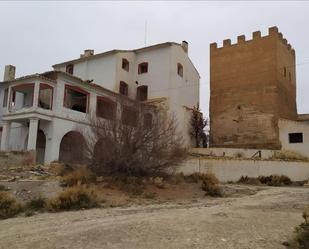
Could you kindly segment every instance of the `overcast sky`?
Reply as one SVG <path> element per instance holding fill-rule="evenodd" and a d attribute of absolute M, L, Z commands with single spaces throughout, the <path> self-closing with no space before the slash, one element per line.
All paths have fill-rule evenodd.
<path fill-rule="evenodd" d="M 297 101 L 299 113 L 309 113 L 309 2 L 282 1 L 268 2 L 173 2 L 61 2 L 0 2 L 0 75 L 2 80 L 3 71 L 5 64 L 14 64 L 17 68 L 17 76 L 50 70 L 53 64 L 76 58 L 85 49 L 89 48 L 94 49 L 96 53 L 114 49 L 131 49 L 144 47 L 145 23 L 147 19 L 147 45 L 169 41 L 180 42 L 184 40 L 189 41 L 189 55 L 201 75 L 200 99 L 203 112 L 208 116 L 209 88 L 209 46 L 210 42 L 216 42 L 221 46 L 223 39 L 231 38 L 234 43 L 238 35 L 245 34 L 247 39 L 251 39 L 251 32 L 260 30 L 263 36 L 267 34 L 268 27 L 276 25 L 296 51 L 297 69 Z"/>

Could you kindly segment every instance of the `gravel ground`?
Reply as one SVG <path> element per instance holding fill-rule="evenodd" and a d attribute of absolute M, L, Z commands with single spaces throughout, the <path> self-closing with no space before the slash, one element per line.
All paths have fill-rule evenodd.
<path fill-rule="evenodd" d="M 283 187 L 268 187 L 252 195 L 238 197 L 214 199 L 210 198 L 198 199 L 191 203 L 183 202 L 142 206 L 132 206 L 128 208 L 119 208 L 97 209 L 73 212 L 53 213 L 47 213 L 36 215 L 32 217 L 19 217 L 0 221 L 0 249 L 15 248 L 43 249 L 60 248 L 89 249 L 96 248 L 153 249 L 157 248 L 172 249 L 204 248 L 211 249 L 284 249 L 282 242 L 289 239 L 293 230 L 302 220 L 301 214 L 304 207 L 309 204 L 309 188 Z"/>

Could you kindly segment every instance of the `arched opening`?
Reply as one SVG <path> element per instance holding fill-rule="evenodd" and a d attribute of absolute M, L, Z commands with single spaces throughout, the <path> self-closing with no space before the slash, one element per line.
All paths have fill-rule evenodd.
<path fill-rule="evenodd" d="M 36 162 L 39 164 L 44 164 L 45 151 L 46 143 L 46 137 L 43 131 L 41 130 L 39 130 L 37 134 L 36 151 Z"/>
<path fill-rule="evenodd" d="M 63 137 L 60 144 L 59 161 L 66 163 L 79 163 L 79 164 L 83 163 L 85 159 L 85 155 L 86 145 L 83 135 L 78 132 L 74 131 L 69 131 L 71 132 L 66 133 Z"/>

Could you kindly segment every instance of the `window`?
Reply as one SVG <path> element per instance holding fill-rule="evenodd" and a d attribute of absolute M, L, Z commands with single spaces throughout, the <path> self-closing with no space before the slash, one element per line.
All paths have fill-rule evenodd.
<path fill-rule="evenodd" d="M 148 87 L 146 86 L 141 86 L 137 87 L 137 94 L 136 99 L 140 101 L 144 101 L 147 100 L 148 94 Z"/>
<path fill-rule="evenodd" d="M 144 63 L 140 63 L 138 66 L 138 74 L 141 74 L 149 72 L 148 71 L 148 63 L 146 62 L 142 62 Z"/>
<path fill-rule="evenodd" d="M 7 87 L 4 91 L 3 103 L 3 107 L 7 107 L 8 95 L 8 89 Z"/>
<path fill-rule="evenodd" d="M 286 77 L 287 73 L 286 67 L 284 67 L 284 77 Z"/>
<path fill-rule="evenodd" d="M 137 126 L 137 111 L 135 109 L 125 106 L 123 106 L 122 115 L 121 120 L 122 118 L 122 124 L 130 126 Z"/>
<path fill-rule="evenodd" d="M 123 69 L 128 72 L 129 72 L 129 61 L 127 59 L 123 58 L 122 61 L 122 69 Z"/>
<path fill-rule="evenodd" d="M 177 66 L 177 74 L 181 77 L 183 77 L 183 68 L 182 64 L 178 63 Z"/>
<path fill-rule="evenodd" d="M 289 133 L 289 143 L 303 143 L 303 133 Z"/>
<path fill-rule="evenodd" d="M 33 107 L 34 88 L 34 84 L 32 83 L 25 83 L 27 84 L 22 84 L 15 86 L 11 88 L 10 105 L 12 107 L 16 110 L 23 108 Z"/>
<path fill-rule="evenodd" d="M 66 67 L 66 72 L 73 75 L 74 69 L 74 65 L 72 64 L 68 64 Z"/>
<path fill-rule="evenodd" d="M 116 103 L 109 99 L 104 97 L 99 97 L 98 95 L 97 100 L 97 107 L 96 112 L 98 117 L 104 118 L 110 120 L 114 120 L 116 115 Z"/>
<path fill-rule="evenodd" d="M 87 112 L 88 104 L 88 97 L 89 93 L 77 87 L 70 86 L 66 85 L 65 87 L 64 106 L 72 110 L 73 110 L 85 113 Z"/>
<path fill-rule="evenodd" d="M 123 95 L 128 96 L 128 83 L 127 85 L 124 81 L 120 81 L 119 92 L 119 93 Z"/>
<path fill-rule="evenodd" d="M 53 87 L 50 86 L 46 84 L 40 84 L 40 85 L 39 95 L 38 106 L 44 109 L 48 109 L 50 110 L 52 109 L 53 93 Z"/>
<path fill-rule="evenodd" d="M 146 113 L 145 115 L 144 113 L 143 123 L 145 128 L 151 128 L 152 124 L 153 120 L 152 122 L 153 117 L 152 119 L 152 114 L 148 113 Z"/>

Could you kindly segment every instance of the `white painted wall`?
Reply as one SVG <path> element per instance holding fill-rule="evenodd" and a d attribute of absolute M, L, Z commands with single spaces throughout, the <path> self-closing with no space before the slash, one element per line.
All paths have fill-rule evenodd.
<path fill-rule="evenodd" d="M 296 181 L 303 181 L 309 179 L 309 162 L 298 162 L 276 161 L 252 160 L 241 160 L 209 159 L 193 157 L 181 164 L 178 170 L 179 172 L 183 172 L 186 176 L 195 172 L 206 173 L 211 173 L 215 174 L 218 179 L 222 182 L 233 181 L 238 181 L 241 176 L 255 177 L 262 176 L 269 176 L 275 174 L 280 175 L 284 175 L 288 176 L 291 180 Z"/>
<path fill-rule="evenodd" d="M 294 151 L 305 156 L 309 157 L 309 126 L 308 122 L 293 121 L 289 120 L 281 119 L 279 121 L 279 138 L 282 146 L 282 150 L 285 150 Z M 303 135 L 303 143 L 289 143 L 289 133 L 297 133 L 302 131 Z"/>

